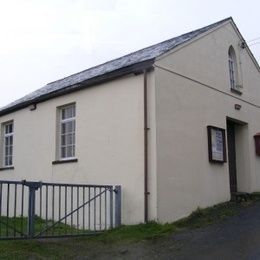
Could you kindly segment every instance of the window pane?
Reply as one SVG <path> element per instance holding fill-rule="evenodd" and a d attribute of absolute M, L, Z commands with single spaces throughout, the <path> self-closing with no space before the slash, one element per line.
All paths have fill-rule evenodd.
<path fill-rule="evenodd" d="M 67 147 L 67 157 L 72 157 L 71 152 L 71 151 L 70 147 Z"/>
<path fill-rule="evenodd" d="M 62 119 L 65 119 L 65 109 L 62 109 L 61 111 L 62 115 Z"/>
<path fill-rule="evenodd" d="M 7 137 L 5 137 L 5 145 L 8 146 L 9 144 L 9 138 Z"/>
<path fill-rule="evenodd" d="M 66 135 L 62 135 L 61 138 L 61 144 L 62 146 L 66 145 Z"/>
<path fill-rule="evenodd" d="M 75 155 L 75 145 L 73 145 L 72 148 L 72 157 L 76 156 Z"/>
<path fill-rule="evenodd" d="M 9 127 L 10 132 L 8 133 L 12 133 L 13 131 L 13 124 L 10 124 Z"/>
<path fill-rule="evenodd" d="M 71 125 L 72 131 L 73 132 L 75 132 L 75 120 L 72 121 L 72 127 Z"/>
<path fill-rule="evenodd" d="M 72 136 L 72 144 L 75 145 L 75 133 L 73 133 Z"/>
<path fill-rule="evenodd" d="M 9 159 L 9 165 L 12 165 L 13 164 L 12 160 L 12 156 L 10 156 Z"/>
<path fill-rule="evenodd" d="M 5 166 L 8 166 L 8 157 L 5 157 Z"/>
<path fill-rule="evenodd" d="M 70 134 L 69 134 L 67 135 L 66 136 L 66 144 L 68 145 L 72 144 L 70 142 Z"/>
<path fill-rule="evenodd" d="M 74 142 L 75 138 L 75 135 L 73 134 L 69 134 L 67 138 L 68 142 L 66 143 L 69 145 L 74 145 L 75 141 Z"/>
<path fill-rule="evenodd" d="M 73 114 L 72 111 L 72 107 L 68 107 L 67 110 L 67 116 L 66 114 L 67 118 L 72 118 L 73 117 L 72 114 Z"/>
<path fill-rule="evenodd" d="M 66 132 L 69 133 L 73 132 L 74 130 L 74 125 L 73 127 L 74 121 L 70 121 L 66 123 Z"/>
<path fill-rule="evenodd" d="M 73 119 L 72 121 L 68 121 L 61 124 L 61 134 L 71 133 L 75 131 L 75 122 Z"/>
<path fill-rule="evenodd" d="M 62 108 L 62 119 L 67 119 L 75 117 L 75 105 L 71 105 L 73 106 L 67 106 L 69 107 Z"/>
<path fill-rule="evenodd" d="M 6 156 L 5 159 L 4 163 L 6 163 L 3 165 L 7 166 L 11 166 L 12 164 L 12 156 Z"/>
<path fill-rule="evenodd" d="M 72 116 L 73 117 L 75 117 L 76 113 L 75 112 L 75 105 L 73 105 L 71 110 Z"/>
<path fill-rule="evenodd" d="M 66 147 L 61 147 L 61 158 L 66 158 Z"/>
<path fill-rule="evenodd" d="M 8 156 L 9 155 L 9 151 L 8 146 L 5 146 L 5 156 Z"/>
<path fill-rule="evenodd" d="M 69 117 L 68 108 L 65 108 L 64 111 L 64 119 L 70 118 Z"/>
<path fill-rule="evenodd" d="M 62 123 L 61 126 L 61 134 L 65 134 L 66 132 L 66 123 Z"/>
<path fill-rule="evenodd" d="M 6 125 L 5 126 L 5 134 L 9 134 L 13 132 L 13 125 L 14 124 L 10 123 Z"/>
<path fill-rule="evenodd" d="M 5 128 L 5 133 L 8 134 L 9 132 L 9 125 L 6 125 Z"/>
<path fill-rule="evenodd" d="M 73 153 L 73 147 L 72 146 L 68 146 L 67 149 L 67 157 L 73 157 L 74 156 Z"/>

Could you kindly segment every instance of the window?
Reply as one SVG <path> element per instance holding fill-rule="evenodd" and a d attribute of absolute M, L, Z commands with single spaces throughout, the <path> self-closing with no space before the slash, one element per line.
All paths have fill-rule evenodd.
<path fill-rule="evenodd" d="M 230 85 L 231 89 L 236 89 L 237 87 L 237 70 L 236 57 L 235 52 L 232 46 L 229 48 L 228 55 L 229 71 L 230 81 Z"/>
<path fill-rule="evenodd" d="M 65 106 L 59 109 L 60 126 L 59 147 L 59 159 L 62 159 L 60 160 L 75 158 L 75 114 L 76 116 L 75 104 L 71 105 Z"/>
<path fill-rule="evenodd" d="M 8 167 L 13 166 L 13 122 L 7 122 L 9 123 L 4 123 L 2 128 L 3 130 L 3 139 L 2 143 L 3 153 L 2 164 L 4 167 Z"/>

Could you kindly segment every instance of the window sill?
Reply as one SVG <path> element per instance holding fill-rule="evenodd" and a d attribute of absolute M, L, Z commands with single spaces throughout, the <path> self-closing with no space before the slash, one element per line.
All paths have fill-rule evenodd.
<path fill-rule="evenodd" d="M 242 92 L 239 90 L 232 88 L 231 87 L 230 91 L 236 94 L 241 95 L 242 95 Z"/>
<path fill-rule="evenodd" d="M 14 167 L 12 166 L 7 166 L 9 167 L 4 167 L 0 168 L 0 171 L 9 170 L 14 170 Z"/>
<path fill-rule="evenodd" d="M 54 165 L 59 164 L 70 163 L 74 163 L 78 162 L 78 159 L 76 158 L 74 159 L 60 160 L 53 161 L 52 164 Z"/>

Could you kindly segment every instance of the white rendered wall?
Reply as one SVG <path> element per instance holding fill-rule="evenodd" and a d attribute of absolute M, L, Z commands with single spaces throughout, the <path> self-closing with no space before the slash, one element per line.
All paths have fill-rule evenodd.
<path fill-rule="evenodd" d="M 143 85 L 143 75 L 129 76 L 54 99 L 38 104 L 35 112 L 26 108 L 0 118 L 0 123 L 10 120 L 14 120 L 14 170 L 0 171 L 0 179 L 15 180 L 41 181 L 71 183 L 94 184 L 105 184 L 122 185 L 122 223 L 131 224 L 143 222 L 144 218 L 144 158 Z M 76 153 L 77 163 L 69 163 L 57 165 L 52 165 L 52 161 L 56 160 L 55 156 L 56 128 L 56 108 L 72 102 L 76 102 Z M 149 189 L 151 193 L 151 207 L 155 208 L 156 198 L 154 194 L 155 185 L 149 181 Z M 153 87 L 149 91 L 154 98 L 153 92 L 154 87 L 153 78 L 150 74 L 148 80 Z M 151 212 L 153 220 L 157 216 L 154 208 Z M 152 178 L 155 179 L 155 171 Z"/>
<path fill-rule="evenodd" d="M 157 61 L 155 65 L 156 107 L 156 119 L 157 127 L 156 134 L 157 150 L 158 220 L 162 222 L 170 222 L 186 216 L 198 207 L 207 207 L 230 199 L 229 174 L 228 163 L 220 164 L 209 163 L 208 157 L 207 124 L 226 129 L 226 118 L 229 117 L 243 122 L 247 124 L 243 130 L 236 131 L 238 139 L 236 146 L 242 149 L 237 153 L 238 183 L 238 190 L 251 192 L 260 190 L 260 158 L 255 155 L 253 135 L 260 130 L 260 85 L 260 74 L 247 51 L 239 48 L 240 39 L 229 22 L 228 24 L 200 39 Z M 243 92 L 241 96 L 234 94 L 230 91 L 228 64 L 228 51 L 230 44 L 234 47 L 239 62 L 240 82 L 243 86 Z M 240 111 L 233 109 L 236 103 L 242 106 Z"/>

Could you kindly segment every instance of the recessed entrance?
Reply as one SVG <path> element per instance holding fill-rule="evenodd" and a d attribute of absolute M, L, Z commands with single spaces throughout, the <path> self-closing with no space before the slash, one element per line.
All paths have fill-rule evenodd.
<path fill-rule="evenodd" d="M 227 133 L 228 153 L 228 157 L 229 169 L 230 185 L 230 189 L 231 193 L 237 192 L 237 175 L 236 156 L 236 142 L 235 127 L 235 123 L 229 120 L 227 120 Z"/>
<path fill-rule="evenodd" d="M 235 120 L 236 119 L 227 118 L 227 135 L 228 157 L 229 171 L 230 189 L 231 193 L 244 192 L 248 191 L 249 187 L 249 170 L 247 166 L 246 158 L 248 155 L 245 150 L 247 146 L 248 136 L 248 126 L 246 123 Z"/>

